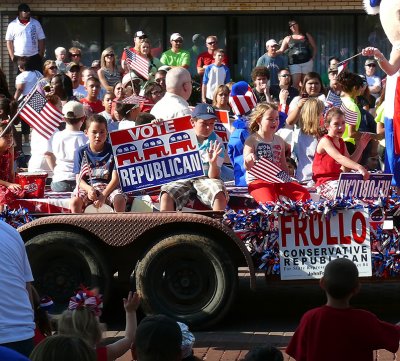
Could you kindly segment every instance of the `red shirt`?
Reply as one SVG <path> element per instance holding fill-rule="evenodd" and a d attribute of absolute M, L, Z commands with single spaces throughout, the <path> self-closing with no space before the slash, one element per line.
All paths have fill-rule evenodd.
<path fill-rule="evenodd" d="M 100 113 L 105 110 L 105 109 L 101 101 L 100 100 L 94 101 L 96 102 L 91 102 L 85 98 L 84 98 L 79 101 L 83 104 L 85 104 L 89 105 L 92 110 L 93 113 L 96 114 Z"/>
<path fill-rule="evenodd" d="M 344 309 L 337 309 L 326 305 L 321 307 L 310 310 L 304 314 L 296 331 L 288 345 L 286 353 L 297 361 L 337 361 L 341 360 L 362 361 L 373 361 L 373 350 L 385 349 L 391 352 L 395 353 L 399 347 L 400 333 L 400 327 L 380 320 L 373 314 L 364 310 L 350 308 Z"/>
<path fill-rule="evenodd" d="M 208 53 L 208 51 L 206 51 L 198 55 L 196 67 L 202 67 L 205 65 L 207 66 L 212 64 L 214 62 L 213 55 Z M 221 62 L 225 65 L 228 65 L 228 59 L 226 55 L 224 54 L 223 62 Z"/>
<path fill-rule="evenodd" d="M 313 175 L 313 180 L 317 183 L 314 185 L 318 186 L 328 181 L 334 180 L 338 180 L 341 172 L 341 165 L 334 159 L 326 153 L 321 154 L 316 151 L 315 154 L 312 167 Z M 332 137 L 325 135 L 323 138 L 329 139 L 337 150 L 343 155 L 345 155 L 345 144 L 342 138 L 339 138 L 339 149 L 334 143 Z"/>

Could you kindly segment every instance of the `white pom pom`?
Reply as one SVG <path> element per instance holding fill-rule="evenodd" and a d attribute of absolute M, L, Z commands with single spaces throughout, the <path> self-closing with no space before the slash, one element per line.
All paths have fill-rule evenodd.
<path fill-rule="evenodd" d="M 365 11 L 368 13 L 366 14 L 375 15 L 379 14 L 380 7 L 379 6 L 373 7 L 370 6 L 370 1 L 368 0 L 363 0 Z"/>

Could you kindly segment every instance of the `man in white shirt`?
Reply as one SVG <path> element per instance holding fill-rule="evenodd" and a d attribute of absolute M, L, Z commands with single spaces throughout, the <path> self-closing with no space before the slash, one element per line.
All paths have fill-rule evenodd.
<path fill-rule="evenodd" d="M 192 93 L 192 80 L 189 71 L 180 67 L 170 69 L 166 76 L 166 92 L 163 98 L 155 104 L 150 113 L 158 119 L 166 120 L 184 116 L 187 115 L 192 115 L 187 101 Z"/>
<path fill-rule="evenodd" d="M 5 38 L 9 55 L 12 61 L 17 61 L 16 57 L 28 57 L 33 69 L 42 72 L 42 61 L 45 50 L 45 35 L 40 23 L 35 19 L 31 18 L 31 12 L 30 8 L 27 4 L 23 3 L 18 6 L 18 17 L 9 24 L 7 29 Z"/>
<path fill-rule="evenodd" d="M 33 339 L 35 326 L 34 317 L 31 301 L 31 288 L 30 284 L 33 280 L 32 274 L 23 241 L 17 231 L 5 222 L 0 221 L 0 275 L 0 291 L 2 295 L 0 298 L 0 346 L 5 346 L 28 356 L 34 347 Z"/>
<path fill-rule="evenodd" d="M 370 92 L 375 98 L 379 97 L 382 87 L 381 83 L 381 79 L 380 77 L 375 75 L 377 64 L 376 60 L 374 59 L 367 59 L 365 63 L 365 73 L 368 86 Z"/>

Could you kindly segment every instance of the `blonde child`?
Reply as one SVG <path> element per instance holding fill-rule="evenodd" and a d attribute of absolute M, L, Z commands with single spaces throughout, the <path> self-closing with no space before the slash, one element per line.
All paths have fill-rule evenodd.
<path fill-rule="evenodd" d="M 136 312 L 140 303 L 140 298 L 137 293 L 129 292 L 128 297 L 123 299 L 124 306 L 126 314 L 126 321 L 125 336 L 121 339 L 113 343 L 106 346 L 99 346 L 102 336 L 102 332 L 99 321 L 102 307 L 102 298 L 94 291 L 83 289 L 70 299 L 68 310 L 64 311 L 58 322 L 58 330 L 60 335 L 66 335 L 77 336 L 83 339 L 92 347 L 96 349 L 97 361 L 112 361 L 125 354 L 130 348 L 135 338 L 137 325 Z"/>
<path fill-rule="evenodd" d="M 279 115 L 276 105 L 269 103 L 259 103 L 250 115 L 250 123 L 249 127 L 251 134 L 245 141 L 244 150 L 244 162 L 249 192 L 257 202 L 265 203 L 278 201 L 281 196 L 285 196 L 293 200 L 300 201 L 304 201 L 310 198 L 309 192 L 303 187 L 295 182 L 281 183 L 273 183 L 258 179 L 248 172 L 254 165 L 256 161 L 264 157 L 276 165 L 288 174 L 289 172 L 286 162 L 285 151 L 285 141 L 275 134 L 279 124 Z"/>
<path fill-rule="evenodd" d="M 82 213 L 85 207 L 92 203 L 97 208 L 101 208 L 104 204 L 113 205 L 116 212 L 124 212 L 126 204 L 126 196 L 119 188 L 119 181 L 117 172 L 115 168 L 115 161 L 112 150 L 111 144 L 106 141 L 108 135 L 106 119 L 98 114 L 94 114 L 87 119 L 85 133 L 89 139 L 89 143 L 79 148 L 75 153 L 74 166 L 73 171 L 77 179 L 77 186 L 72 195 L 70 206 L 72 213 Z M 88 164 L 89 169 L 86 173 L 82 171 Z"/>
<path fill-rule="evenodd" d="M 363 133 L 359 141 L 357 149 L 350 157 L 343 139 L 342 138 L 346 128 L 345 117 L 343 112 L 337 108 L 332 108 L 325 114 L 325 126 L 328 132 L 326 135 L 321 138 L 318 144 L 315 155 L 312 168 L 313 172 L 313 178 L 316 184 L 317 192 L 326 199 L 334 199 L 338 184 L 338 180 L 343 168 L 359 171 L 363 175 L 364 179 L 369 179 L 369 172 L 361 165 L 356 162 L 360 157 L 371 136 L 367 133 Z"/>
<path fill-rule="evenodd" d="M 304 104 L 300 113 L 299 124 L 299 128 L 295 130 L 293 146 L 293 152 L 297 160 L 298 166 L 294 177 L 301 183 L 310 186 L 313 184 L 312 177 L 312 165 L 319 138 L 321 135 L 320 119 L 324 110 L 324 103 L 317 98 L 309 98 Z"/>
<path fill-rule="evenodd" d="M 7 130 L 0 138 L 0 211 L 3 211 L 4 205 L 21 196 L 23 192 L 21 185 L 15 183 L 14 156 L 14 142 L 13 133 L 14 127 L 10 126 Z M 8 116 L 11 102 L 5 98 L 0 98 L 0 134 L 4 131 L 8 124 Z"/>

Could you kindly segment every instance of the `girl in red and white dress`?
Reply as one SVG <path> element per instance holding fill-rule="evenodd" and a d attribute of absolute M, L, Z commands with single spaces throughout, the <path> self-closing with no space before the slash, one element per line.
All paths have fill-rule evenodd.
<path fill-rule="evenodd" d="M 362 174 L 365 180 L 369 178 L 369 173 L 364 167 L 355 162 L 360 158 L 365 147 L 371 138 L 371 135 L 367 133 L 362 134 L 355 152 L 350 156 L 347 150 L 345 143 L 342 138 L 346 126 L 344 113 L 339 108 L 332 108 L 325 114 L 325 127 L 329 133 L 321 138 L 317 146 L 312 168 L 313 172 L 313 179 L 317 188 L 317 192 L 323 197 L 331 200 L 335 198 L 340 173 L 345 169 L 350 169 L 358 171 Z"/>

